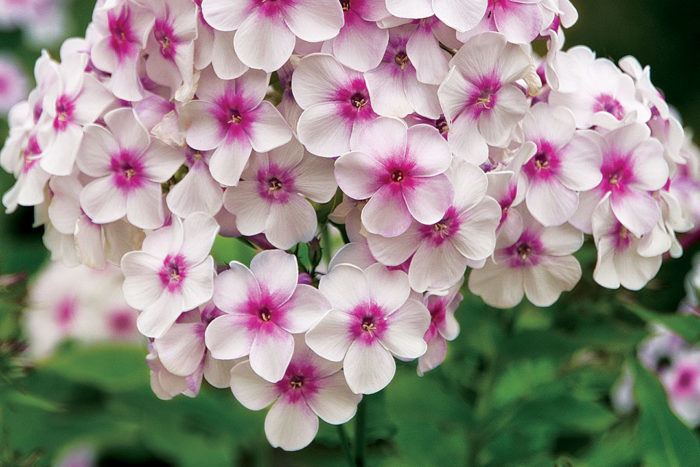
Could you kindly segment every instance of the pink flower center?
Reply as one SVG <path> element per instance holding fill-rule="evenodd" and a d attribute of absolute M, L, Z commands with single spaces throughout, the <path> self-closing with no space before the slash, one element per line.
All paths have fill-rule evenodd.
<path fill-rule="evenodd" d="M 219 96 L 215 101 L 216 106 L 212 111 L 214 117 L 219 121 L 222 137 L 226 135 L 226 141 L 230 141 L 247 138 L 246 130 L 253 121 L 253 114 L 248 110 L 252 108 L 253 103 L 248 100 L 240 93 L 236 93 L 229 87 L 223 95 Z"/>
<path fill-rule="evenodd" d="M 143 181 L 143 165 L 131 151 L 123 150 L 111 158 L 110 167 L 114 175 L 113 175 L 116 186 L 125 191 L 129 191 L 136 188 L 140 187 Z"/>
<path fill-rule="evenodd" d="M 628 184 L 634 182 L 634 176 L 629 155 L 622 156 L 613 154 L 604 156 L 605 161 L 601 168 L 602 177 L 602 181 L 600 185 L 604 192 L 611 191 L 614 195 L 625 191 Z"/>
<path fill-rule="evenodd" d="M 159 277 L 163 286 L 170 292 L 180 291 L 182 285 L 182 281 L 186 278 L 187 270 L 185 259 L 182 255 L 167 255 L 163 262 L 163 265 L 159 273 Z"/>
<path fill-rule="evenodd" d="M 108 316 L 108 325 L 110 332 L 113 337 L 121 338 L 128 337 L 134 333 L 136 329 L 135 313 L 131 310 L 125 309 L 120 309 L 110 313 Z"/>
<path fill-rule="evenodd" d="M 505 253 L 509 259 L 509 266 L 513 268 L 534 266 L 539 263 L 539 255 L 542 250 L 542 245 L 538 236 L 533 233 L 528 231 L 524 231 L 517 242 L 510 247 L 506 249 Z"/>
<path fill-rule="evenodd" d="M 27 146 L 22 153 L 23 157 L 23 171 L 25 174 L 37 163 L 39 159 L 38 155 L 42 152 L 35 135 L 33 135 L 28 139 Z"/>
<path fill-rule="evenodd" d="M 139 49 L 133 43 L 138 41 L 138 39 L 132 30 L 130 19 L 131 12 L 129 8 L 125 7 L 121 11 L 117 17 L 114 11 L 108 11 L 108 26 L 111 34 L 110 41 L 110 46 L 116 54 L 119 61 L 122 62 L 123 58 L 131 54 Z"/>
<path fill-rule="evenodd" d="M 499 79 L 495 74 L 478 77 L 472 83 L 475 87 L 467 98 L 466 106 L 466 110 L 472 119 L 478 119 L 483 112 L 490 111 L 496 105 L 498 92 L 502 86 L 502 84 Z"/>
<path fill-rule="evenodd" d="M 153 33 L 156 40 L 159 44 L 160 53 L 164 58 L 172 60 L 175 54 L 175 47 L 177 43 L 177 39 L 174 34 L 172 26 L 163 19 L 157 19 L 155 22 Z"/>
<path fill-rule="evenodd" d="M 397 53 L 396 54 L 394 58 L 394 63 L 398 66 L 399 66 L 401 70 L 404 70 L 409 63 L 409 59 L 405 51 L 401 51 Z"/>
<path fill-rule="evenodd" d="M 619 101 L 612 96 L 608 94 L 600 94 L 595 100 L 593 106 L 593 111 L 598 112 L 602 111 L 607 112 L 614 116 L 618 120 L 622 120 L 625 114 L 624 108 Z"/>
<path fill-rule="evenodd" d="M 356 78 L 351 80 L 345 88 L 337 90 L 334 100 L 340 104 L 339 109 L 341 115 L 346 119 L 352 122 L 359 118 L 364 119 L 368 119 L 374 117 L 375 115 L 372 109 L 368 91 L 364 79 L 360 78 Z"/>
<path fill-rule="evenodd" d="M 286 203 L 294 189 L 294 178 L 289 171 L 271 163 L 267 170 L 260 170 L 257 176 L 258 184 L 258 192 L 260 196 L 270 202 L 277 203 Z"/>
<path fill-rule="evenodd" d="M 57 325 L 61 328 L 64 329 L 68 328 L 72 322 L 77 312 L 77 301 L 74 297 L 70 296 L 62 299 L 55 308 L 55 317 Z"/>
<path fill-rule="evenodd" d="M 375 339 L 380 338 L 386 329 L 385 313 L 380 307 L 372 303 L 364 305 L 360 305 L 351 312 L 353 318 L 350 323 L 350 327 L 349 331 L 353 338 L 357 339 L 369 345 L 374 342 Z"/>
<path fill-rule="evenodd" d="M 450 206 L 443 218 L 438 222 L 432 225 L 425 225 L 421 226 L 421 233 L 424 239 L 428 239 L 433 246 L 438 246 L 442 244 L 451 237 L 459 230 L 460 222 L 458 217 L 456 208 L 454 206 Z"/>
<path fill-rule="evenodd" d="M 319 376 L 316 367 L 309 363 L 296 361 L 292 361 L 288 367 L 283 378 L 279 382 L 275 383 L 277 389 L 283 396 L 286 401 L 294 403 L 318 392 L 319 386 L 318 380 Z"/>
<path fill-rule="evenodd" d="M 54 119 L 53 126 L 56 131 L 61 131 L 65 130 L 68 124 L 73 121 L 73 115 L 75 107 L 73 100 L 68 96 L 64 94 L 58 98 L 55 105 L 56 115 Z"/>
<path fill-rule="evenodd" d="M 270 309 L 266 306 L 261 306 L 257 311 L 258 317 L 261 321 L 265 322 L 269 322 L 272 318 L 272 314 Z"/>
<path fill-rule="evenodd" d="M 534 157 L 532 157 L 524 167 L 524 171 L 529 178 L 547 179 L 553 175 L 557 174 L 560 165 L 560 161 L 558 153 L 555 147 L 549 142 L 544 140 L 537 142 L 538 150 Z"/>
<path fill-rule="evenodd" d="M 632 239 L 629 232 L 627 228 L 622 225 L 623 224 L 618 223 L 616 230 L 615 245 L 617 250 L 622 250 L 620 251 L 626 250 L 630 246 Z"/>
<path fill-rule="evenodd" d="M 698 373 L 692 368 L 683 368 L 679 373 L 676 380 L 675 384 L 673 388 L 673 393 L 678 396 L 687 396 L 693 393 L 695 388 L 696 382 L 698 378 Z"/>

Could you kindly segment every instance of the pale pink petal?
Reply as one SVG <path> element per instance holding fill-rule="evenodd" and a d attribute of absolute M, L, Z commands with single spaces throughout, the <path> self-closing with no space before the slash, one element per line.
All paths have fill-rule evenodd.
<path fill-rule="evenodd" d="M 569 255 L 579 250 L 583 244 L 583 235 L 579 230 L 567 224 L 561 226 L 548 228 L 543 230 L 540 235 L 540 239 L 547 255 L 560 256 Z"/>
<path fill-rule="evenodd" d="M 166 197 L 166 201 L 169 209 L 175 214 L 181 217 L 185 217 L 196 212 L 203 212 L 213 215 L 219 212 L 223 204 L 223 192 L 219 184 L 212 178 L 207 166 L 203 164 L 194 164 L 190 169 L 183 179 L 170 189 Z"/>
<path fill-rule="evenodd" d="M 83 87 L 75 102 L 75 110 L 74 117 L 77 122 L 83 124 L 94 122 L 114 99 L 113 95 L 98 81 L 93 76 L 85 74 L 83 78 Z"/>
<path fill-rule="evenodd" d="M 276 71 L 288 60 L 292 53 L 295 43 L 295 36 L 285 24 L 280 16 L 266 16 L 259 13 L 250 15 L 238 28 L 234 37 L 234 47 L 237 54 L 243 63 L 252 68 L 262 69 L 268 72 Z"/>
<path fill-rule="evenodd" d="M 370 233 L 391 237 L 398 236 L 407 230 L 412 221 L 411 213 L 406 206 L 406 202 L 400 191 L 396 191 L 392 186 L 385 185 L 376 192 L 362 210 L 362 223 Z M 428 206 L 429 214 L 433 214 L 435 210 L 433 206 Z M 420 206 L 421 202 L 417 200 L 414 195 L 410 198 Z M 438 222 L 444 213 L 443 211 L 434 222 Z M 445 195 L 438 194 L 438 198 Z M 420 190 L 422 195 L 424 190 Z M 444 189 L 443 185 L 440 189 Z"/>
<path fill-rule="evenodd" d="M 292 89 L 295 100 L 304 110 L 315 104 L 327 103 L 336 99 L 337 91 L 347 85 L 356 74 L 348 70 L 339 62 L 329 55 L 325 54 L 312 54 L 302 59 L 294 72 L 292 82 Z"/>
<path fill-rule="evenodd" d="M 537 306 L 548 306 L 554 303 L 559 297 L 562 292 L 571 290 L 581 278 L 582 271 L 579 262 L 572 256 L 563 256 L 561 257 L 551 257 L 543 258 L 540 263 L 528 270 L 524 275 L 524 287 L 525 293 L 529 301 Z"/>
<path fill-rule="evenodd" d="M 209 165 L 211 174 L 215 180 L 223 185 L 230 186 L 234 186 L 238 184 L 242 173 L 249 159 L 251 153 L 252 147 L 250 143 L 247 139 L 238 139 L 220 145 L 214 152 L 211 157 Z"/>
<path fill-rule="evenodd" d="M 430 314 L 425 306 L 417 300 L 411 299 L 406 302 L 402 307 L 388 318 L 386 331 L 382 336 L 380 340 L 385 347 L 398 357 L 404 359 L 412 359 L 417 358 L 424 354 L 427 348 L 426 343 L 423 337 L 429 326 L 431 321 Z"/>
<path fill-rule="evenodd" d="M 246 361 L 238 364 L 232 368 L 230 377 L 231 389 L 237 400 L 245 407 L 250 410 L 260 410 L 265 408 L 274 402 L 278 395 L 278 390 L 274 384 L 266 381 L 253 372 L 250 366 L 250 363 Z"/>
<path fill-rule="evenodd" d="M 602 162 L 601 150 L 596 140 L 592 139 L 589 134 L 577 134 L 573 139 L 560 154 L 560 163 L 558 169 L 557 177 L 565 187 L 578 191 L 584 191 L 589 190 L 597 186 L 600 182 L 602 178 L 600 170 Z"/>
<path fill-rule="evenodd" d="M 402 194 L 407 208 L 413 217 L 422 224 L 433 224 L 442 219 L 452 200 L 453 196 L 453 190 L 452 185 L 449 180 L 443 173 L 437 176 L 422 178 L 416 178 L 411 186 L 403 186 Z M 365 209 L 369 208 L 369 202 Z"/>
<path fill-rule="evenodd" d="M 80 205 L 93 222 L 102 224 L 112 222 L 118 220 L 126 215 L 127 207 L 127 200 L 125 195 L 115 184 L 110 177 L 104 177 L 93 181 L 83 188 L 80 197 Z"/>
<path fill-rule="evenodd" d="M 361 395 L 353 393 L 349 388 L 342 372 L 338 372 L 330 376 L 326 377 L 319 381 L 319 389 L 314 395 L 305 395 L 305 399 L 310 408 L 323 420 L 328 423 L 336 425 L 344 423 L 350 420 L 356 413 L 357 406 L 361 399 Z"/>
<path fill-rule="evenodd" d="M 482 135 L 488 144 L 501 147 L 507 144 L 514 128 L 527 112 L 528 104 L 525 94 L 520 89 L 513 85 L 507 85 L 498 91 L 498 97 L 497 102 L 490 112 L 481 114 L 478 124 L 479 130 Z"/>
<path fill-rule="evenodd" d="M 481 164 L 487 161 L 489 156 L 489 149 L 487 143 L 481 135 L 476 124 L 465 116 L 462 116 L 451 124 L 448 136 L 448 140 L 450 147 L 456 158 L 477 165 Z"/>
<path fill-rule="evenodd" d="M 149 147 L 145 155 L 141 160 L 143 163 L 143 169 L 149 179 L 159 183 L 164 183 L 170 179 L 185 161 L 185 155 L 183 151 L 172 147 L 158 140 L 154 140 Z"/>
<path fill-rule="evenodd" d="M 663 148 L 660 142 L 655 139 L 649 139 L 640 143 L 634 151 L 634 168 L 635 186 L 643 190 L 653 191 L 661 189 L 666 183 L 668 179 L 669 171 L 668 165 L 662 156 L 663 152 Z"/>
<path fill-rule="evenodd" d="M 438 86 L 419 82 L 415 73 L 407 72 L 403 72 L 403 86 L 407 101 L 415 112 L 425 117 L 432 119 L 437 119 L 441 116 L 442 112 L 437 95 Z"/>
<path fill-rule="evenodd" d="M 331 39 L 337 35 L 344 23 L 344 17 L 342 9 L 339 2 L 335 0 L 298 0 L 284 7 L 283 14 L 286 23 L 289 28 L 296 36 L 305 41 L 310 42 L 319 42 Z"/>
<path fill-rule="evenodd" d="M 344 311 L 348 312 L 357 306 L 366 302 L 369 297 L 369 287 L 365 276 L 361 269 L 355 266 L 346 264 L 340 264 L 330 273 L 322 277 L 319 285 L 319 289 L 329 301 L 335 310 Z"/>
<path fill-rule="evenodd" d="M 504 7 L 499 9 L 494 13 L 496 26 L 500 32 L 504 33 L 509 41 L 513 43 L 529 43 L 537 37 L 543 27 L 543 15 L 539 5 L 532 3 L 509 2 L 509 6 Z"/>
<path fill-rule="evenodd" d="M 211 150 L 216 148 L 222 141 L 225 136 L 221 128 L 219 121 L 212 116 L 213 104 L 203 101 L 194 100 L 185 105 L 184 111 L 190 123 L 187 129 L 186 141 L 190 147 L 200 150 Z"/>
<path fill-rule="evenodd" d="M 364 72 L 373 69 L 378 66 L 381 61 L 387 46 L 389 35 L 388 30 L 379 28 L 374 22 L 365 21 L 350 9 L 345 16 L 345 25 L 331 42 L 334 56 L 342 63 L 353 69 Z"/>
<path fill-rule="evenodd" d="M 407 98 L 404 90 L 402 73 L 395 73 L 396 66 L 392 63 L 382 63 L 376 69 L 368 71 L 364 75 L 373 110 L 380 115 L 388 117 L 404 117 L 414 110 Z"/>
<path fill-rule="evenodd" d="M 422 177 L 431 177 L 445 172 L 450 166 L 452 159 L 448 144 L 435 127 L 421 124 L 422 125 L 415 125 L 408 129 L 407 138 L 407 157 L 416 161 L 415 175 Z"/>
<path fill-rule="evenodd" d="M 92 177 L 101 177 L 109 174 L 110 154 L 118 152 L 119 147 L 111 133 L 103 127 L 96 125 L 87 125 L 84 130 L 84 135 L 80 149 L 80 156 L 76 161 L 79 169 Z"/>
<path fill-rule="evenodd" d="M 443 289 L 449 287 L 458 281 L 465 274 L 468 259 L 461 254 L 450 241 L 445 241 L 440 245 L 436 246 L 427 241 L 419 246 L 411 262 L 409 270 L 409 278 L 411 286 L 414 290 L 422 292 L 428 289 Z"/>
<path fill-rule="evenodd" d="M 205 357 L 203 372 L 204 377 L 211 386 L 218 388 L 226 388 L 231 386 L 231 371 L 237 360 L 220 360 L 214 359 L 208 352 Z"/>
<path fill-rule="evenodd" d="M 472 29 L 480 22 L 486 12 L 488 0 L 433 0 L 433 8 L 436 16 L 448 26 L 462 32 Z"/>
<path fill-rule="evenodd" d="M 211 62 L 213 69 L 218 77 L 224 80 L 233 79 L 237 78 L 247 71 L 248 67 L 242 63 L 236 54 L 233 45 L 234 32 L 229 32 L 217 31 L 214 36 Z M 201 35 L 199 41 L 201 44 Z"/>
<path fill-rule="evenodd" d="M 182 296 L 185 309 L 192 309 L 208 302 L 212 297 L 214 289 L 214 277 L 215 267 L 213 259 L 210 255 L 201 263 L 194 267 L 188 268 L 186 277 L 182 283 Z"/>
<path fill-rule="evenodd" d="M 280 250 L 266 250 L 256 255 L 252 260 L 250 266 L 250 270 L 255 276 L 261 289 L 265 291 L 272 297 L 273 303 L 276 305 L 284 303 L 289 300 L 294 292 L 297 285 L 298 275 L 298 269 L 297 260 L 295 256 Z"/>
<path fill-rule="evenodd" d="M 258 299 L 260 296 L 260 289 L 257 280 L 251 271 L 242 264 L 233 260 L 230 264 L 230 269 L 219 274 L 215 280 L 215 289 L 213 300 L 216 306 L 223 311 L 229 313 L 241 313 L 240 308 L 246 305 L 249 299 Z"/>
<path fill-rule="evenodd" d="M 164 258 L 168 255 L 175 254 L 180 251 L 183 240 L 183 227 L 182 222 L 178 217 L 173 217 L 170 225 L 151 232 L 143 241 L 142 250 L 158 258 Z"/>
<path fill-rule="evenodd" d="M 294 348 L 294 340 L 293 336 L 274 324 L 269 323 L 260 328 L 255 336 L 250 351 L 250 364 L 254 372 L 270 382 L 276 382 L 282 379 L 288 366 L 292 356 Z"/>
<path fill-rule="evenodd" d="M 334 174 L 334 161 L 332 160 L 310 156 L 306 156 L 301 161 L 292 171 L 295 177 L 295 189 L 300 193 L 311 200 L 318 203 L 325 203 L 331 200 L 335 194 L 338 187 L 335 181 Z"/>
<path fill-rule="evenodd" d="M 124 297 L 128 305 L 138 310 L 142 310 L 151 305 L 158 299 L 163 289 L 162 283 L 158 275 L 158 272 L 162 266 L 162 261 L 142 251 L 133 251 L 124 255 L 121 261 L 121 270 L 125 277 L 123 288 Z"/>
<path fill-rule="evenodd" d="M 390 270 L 380 264 L 376 263 L 367 268 L 364 272 L 366 277 L 369 288 L 369 296 L 372 302 L 380 307 L 387 314 L 391 314 L 404 304 L 408 298 L 410 293 L 410 288 L 407 275 L 403 271 L 397 270 Z"/>
<path fill-rule="evenodd" d="M 184 241 L 182 245 L 181 250 L 186 256 L 189 262 L 193 264 L 201 263 L 209 254 L 219 230 L 219 225 L 213 217 L 200 212 L 193 214 L 184 220 L 183 224 L 184 232 Z"/>
<path fill-rule="evenodd" d="M 466 80 L 457 68 L 453 67 L 438 89 L 438 97 L 448 123 L 453 123 L 464 109 L 470 95 L 475 89 L 474 85 Z M 460 118 L 468 118 L 466 114 Z"/>
<path fill-rule="evenodd" d="M 619 221 L 634 234 L 639 237 L 651 231 L 661 217 L 661 212 L 658 204 L 649 194 L 640 192 L 633 190 L 629 190 L 624 193 L 620 193 L 620 196 L 611 196 L 610 202 L 612 210 Z"/>
<path fill-rule="evenodd" d="M 181 376 L 187 376 L 195 372 L 195 371 L 201 363 L 205 350 L 204 340 L 202 334 L 203 328 L 201 324 L 195 323 L 175 323 L 171 327 L 162 337 L 153 342 L 159 358 L 165 368 L 172 373 Z"/>
<path fill-rule="evenodd" d="M 279 325 L 284 329 L 293 334 L 302 333 L 306 332 L 323 318 L 326 313 L 331 309 L 330 303 L 318 290 L 308 285 L 302 284 L 296 286 L 294 293 L 285 306 L 286 311 L 283 322 Z"/>
<path fill-rule="evenodd" d="M 616 253 L 613 258 L 615 268 L 619 276 L 619 280 L 622 286 L 630 290 L 639 290 L 645 286 L 651 278 L 655 276 L 660 268 L 662 261 L 661 255 L 648 258 L 640 256 L 633 249 L 629 249 L 623 252 Z"/>
<path fill-rule="evenodd" d="M 262 199 L 257 190 L 257 182 L 249 181 L 242 181 L 235 187 L 229 187 L 224 194 L 224 203 L 226 210 L 230 212 L 236 216 L 236 226 L 242 235 L 256 235 L 264 231 L 269 217 L 271 204 Z"/>
<path fill-rule="evenodd" d="M 176 294 L 172 294 L 165 291 L 160 296 L 158 300 L 143 310 L 139 315 L 137 319 L 137 327 L 140 333 L 148 337 L 159 338 L 163 336 L 176 320 L 183 310 L 182 297 Z"/>
<path fill-rule="evenodd" d="M 384 184 L 379 175 L 386 171 L 384 167 L 375 159 L 365 153 L 357 152 L 352 152 L 340 157 L 335 163 L 335 168 L 334 172 L 336 181 L 343 192 L 354 199 L 360 200 L 368 198 L 377 192 Z"/>
<path fill-rule="evenodd" d="M 424 18 L 433 15 L 433 7 L 430 0 L 386 0 L 386 9 L 393 15 L 402 18 Z"/>
<path fill-rule="evenodd" d="M 348 331 L 350 324 L 350 320 L 349 316 L 341 312 L 335 311 L 331 311 L 306 333 L 305 338 L 306 344 L 316 353 L 322 357 L 335 362 L 340 362 L 344 357 L 353 339 Z"/>
<path fill-rule="evenodd" d="M 427 372 L 439 366 L 445 359 L 447 351 L 447 341 L 441 336 L 436 334 L 427 344 L 427 349 L 424 355 L 421 356 L 418 362 L 417 369 L 418 376 L 423 376 Z"/>
<path fill-rule="evenodd" d="M 416 70 L 416 76 L 419 82 L 435 85 L 440 85 L 447 74 L 449 70 L 448 62 L 451 57 L 445 50 L 441 49 L 439 41 L 435 37 L 431 27 L 423 27 L 419 25 L 415 32 L 411 35 L 406 45 L 406 51 L 409 58 Z"/>
<path fill-rule="evenodd" d="M 144 181 L 142 186 L 137 189 L 131 191 L 127 194 L 126 205 L 126 215 L 129 222 L 137 227 L 145 229 L 155 229 L 163 225 L 165 219 L 162 198 L 162 189 L 160 184 L 151 182 Z"/>
<path fill-rule="evenodd" d="M 253 149 L 258 152 L 267 152 L 288 142 L 292 137 L 292 132 L 289 126 L 277 109 L 270 103 L 264 100 L 261 105 L 254 110 L 250 112 L 251 122 L 248 132 Z"/>
<path fill-rule="evenodd" d="M 372 255 L 383 264 L 390 266 L 397 266 L 405 262 L 416 250 L 421 241 L 422 236 L 419 230 L 414 223 L 407 231 L 397 237 L 387 238 L 379 235 L 367 234 L 367 242 Z"/>
<path fill-rule="evenodd" d="M 335 102 L 326 102 L 313 105 L 305 110 L 300 116 L 297 127 L 299 141 L 304 145 L 309 152 L 322 157 L 337 157 L 350 151 L 350 141 L 353 128 L 352 123 L 343 118 L 340 113 L 339 104 Z"/>
<path fill-rule="evenodd" d="M 104 119 L 109 129 L 121 148 L 139 152 L 143 152 L 149 145 L 150 139 L 148 132 L 141 122 L 138 119 L 134 110 L 130 108 L 119 108 L 109 112 L 105 115 Z"/>
<path fill-rule="evenodd" d="M 300 400 L 294 403 L 289 402 L 284 399 L 281 399 L 270 408 L 265 420 L 265 431 L 267 439 L 273 447 L 280 447 L 287 451 L 294 451 L 302 449 L 312 442 L 318 430 L 318 418 L 315 414 L 304 401 Z"/>
<path fill-rule="evenodd" d="M 231 31 L 237 29 L 249 15 L 255 3 L 249 0 L 239 0 L 232 2 L 229 0 L 203 0 L 201 4 L 202 13 L 207 23 L 217 30 L 226 31 Z"/>
<path fill-rule="evenodd" d="M 205 338 L 206 346 L 209 350 L 214 358 L 226 360 L 243 357 L 249 354 L 255 335 L 246 325 L 247 318 L 240 315 L 227 314 L 216 318 L 207 326 L 205 333 Z"/>
<path fill-rule="evenodd" d="M 64 130 L 55 134 L 55 138 L 49 143 L 40 143 L 46 148 L 40 160 L 40 165 L 43 170 L 53 175 L 65 176 L 70 174 L 73 168 L 83 136 L 82 128 L 78 124 L 69 123 Z"/>
<path fill-rule="evenodd" d="M 369 345 L 356 339 L 350 346 L 344 360 L 344 373 L 349 387 L 355 393 L 371 394 L 379 391 L 388 385 L 392 380 L 396 370 L 396 364 L 390 352 L 377 341 Z"/>
<path fill-rule="evenodd" d="M 287 202 L 283 204 L 274 203 L 270 205 L 270 214 L 265 232 L 267 238 L 275 247 L 283 249 L 288 249 L 299 243 L 311 241 L 316 231 L 317 225 L 317 218 L 316 213 L 313 207 L 308 201 L 297 195 L 291 195 Z"/>
<path fill-rule="evenodd" d="M 549 179 L 543 180 L 532 180 L 527 191 L 526 203 L 529 210 L 535 218 L 542 224 L 546 226 L 551 226 L 560 225 L 567 221 L 574 213 L 578 206 L 578 194 L 562 185 L 556 178 L 550 177 Z"/>
<path fill-rule="evenodd" d="M 507 264 L 499 263 L 495 263 L 490 258 L 483 268 L 472 270 L 469 276 L 468 286 L 470 291 L 479 296 L 489 305 L 500 308 L 511 308 L 518 304 L 522 299 L 524 292 L 524 287 L 523 270 L 510 268 Z"/>

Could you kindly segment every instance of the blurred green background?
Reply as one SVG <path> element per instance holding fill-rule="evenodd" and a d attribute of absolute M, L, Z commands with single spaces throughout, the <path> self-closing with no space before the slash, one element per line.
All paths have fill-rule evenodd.
<path fill-rule="evenodd" d="M 700 465 L 697 436 L 678 421 L 667 408 L 662 388 L 646 371 L 636 366 L 639 410 L 622 418 L 612 411 L 608 394 L 625 361 L 632 359 L 636 344 L 647 335 L 646 320 L 666 320 L 684 296 L 683 280 L 697 246 L 679 260 L 669 261 L 644 292 L 606 291 L 592 283 L 591 274 L 596 256 L 589 246 L 578 254 L 585 270 L 583 281 L 552 308 L 538 309 L 525 303 L 513 310 L 494 310 L 468 294 L 457 315 L 463 329 L 459 338 L 451 344 L 446 364 L 422 378 L 415 376 L 415 363 L 400 365 L 395 379 L 385 391 L 367 398 L 367 465 L 661 465 Z M 70 448 L 87 444 L 95 448 L 100 466 L 118 464 L 215 466 L 220 465 L 335 465 L 344 462 L 337 429 L 322 423 L 316 442 L 300 453 L 286 453 L 268 447 L 263 430 L 264 412 L 249 412 L 238 405 L 229 391 L 204 388 L 196 400 L 181 396 L 169 402 L 158 401 L 149 388 L 144 348 L 109 345 L 87 348 L 68 343 L 53 359 L 35 366 L 18 357 L 22 337 L 17 328 L 26 283 L 0 289 L 0 465 L 50 465 Z M 695 2 L 646 0 L 578 0 L 579 22 L 567 33 L 567 47 L 581 43 L 614 60 L 630 53 L 652 68 L 652 79 L 690 127 L 700 128 L 700 63 L 697 58 L 700 30 L 696 24 L 700 12 Z M 0 217 L 0 274 L 36 272 L 46 257 L 39 229 L 32 229 L 33 210 L 21 207 L 15 214 Z M 0 50 L 21 60 L 29 74 L 40 51 L 26 46 L 19 30 L 0 32 Z M 81 35 L 90 19 L 93 1 L 75 0 L 69 3 L 70 35 Z M 621 299 L 643 303 L 653 314 L 633 313 Z M 681 326 L 695 342 L 700 332 L 695 323 L 683 321 Z M 235 248 L 218 250 L 220 263 L 234 258 Z M 12 176 L 0 174 L 0 192 L 12 186 Z M 0 140 L 6 136 L 6 121 L 0 120 Z M 353 421 L 345 430 L 352 437 Z M 51 48 L 52 56 L 58 57 L 57 47 Z"/>

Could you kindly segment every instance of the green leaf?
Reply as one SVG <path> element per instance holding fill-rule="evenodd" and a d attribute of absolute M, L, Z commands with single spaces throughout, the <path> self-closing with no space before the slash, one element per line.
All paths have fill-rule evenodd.
<path fill-rule="evenodd" d="M 93 346 L 77 346 L 58 353 L 55 357 L 39 366 L 40 369 L 55 372 L 72 381 L 94 384 L 108 392 L 118 392 L 143 386 L 148 380 L 148 368 L 145 363 L 145 349 L 138 346 L 119 344 L 102 344 Z"/>
<path fill-rule="evenodd" d="M 221 236 L 217 236 L 212 249 L 212 255 L 216 263 L 226 265 L 235 260 L 248 265 L 256 253 L 255 249 L 238 238 L 225 237 Z"/>
<path fill-rule="evenodd" d="M 690 344 L 694 344 L 700 342 L 700 318 L 694 315 L 666 314 L 661 314 L 647 309 L 640 305 L 625 301 L 624 306 L 643 320 L 647 322 L 662 324 L 680 336 Z"/>
<path fill-rule="evenodd" d="M 634 390 L 641 414 L 638 435 L 639 447 L 646 465 L 657 466 L 678 467 L 696 465 L 700 462 L 700 443 L 692 431 L 672 413 L 668 405 L 666 392 L 657 378 L 635 360 L 631 365 L 635 374 L 635 381 Z"/>

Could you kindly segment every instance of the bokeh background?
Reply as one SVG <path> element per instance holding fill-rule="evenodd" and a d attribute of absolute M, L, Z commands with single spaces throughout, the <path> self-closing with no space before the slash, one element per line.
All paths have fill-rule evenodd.
<path fill-rule="evenodd" d="M 642 410 L 621 417 L 612 410 L 609 393 L 624 364 L 634 356 L 635 346 L 648 334 L 647 323 L 623 303 L 632 300 L 663 316 L 674 312 L 685 293 L 682 281 L 698 248 L 692 245 L 680 260 L 669 260 L 644 292 L 606 291 L 593 284 L 591 276 L 596 254 L 588 247 L 578 256 L 584 267 L 584 280 L 552 308 L 538 309 L 525 303 L 513 310 L 494 310 L 469 294 L 457 314 L 463 332 L 451 346 L 445 365 L 419 379 L 414 364 L 402 365 L 389 388 L 367 399 L 366 457 L 370 465 L 604 465 L 665 465 L 650 449 L 668 449 L 645 417 L 653 416 L 658 429 L 670 427 L 671 449 L 679 449 L 678 465 L 700 465 L 700 459 L 686 458 L 698 441 L 672 419 L 660 386 L 641 377 Z M 263 430 L 264 412 L 251 413 L 237 404 L 230 392 L 205 387 L 195 400 L 182 396 L 167 402 L 156 399 L 149 387 L 144 345 L 108 344 L 86 347 L 66 342 L 54 357 L 36 364 L 27 360 L 21 353 L 25 337 L 20 326 L 27 280 L 12 285 L 0 283 L 0 465 L 50 465 L 72 458 L 102 465 L 132 464 L 151 465 L 335 465 L 343 461 L 337 429 L 323 423 L 315 444 L 300 453 L 285 453 L 268 447 Z M 686 127 L 700 129 L 700 61 L 698 57 L 700 7 L 692 0 L 577 0 L 580 20 L 567 34 L 566 48 L 581 43 L 614 60 L 631 53 L 644 65 L 651 64 L 652 80 L 679 112 Z M 0 276 L 31 279 L 47 260 L 40 229 L 33 229 L 33 209 L 21 208 L 11 215 L 0 215 Z M 29 76 L 42 47 L 29 40 L 26 29 L 0 24 L 0 54 L 14 56 Z M 65 3 L 65 37 L 84 35 L 95 2 L 74 0 Z M 235 242 L 217 246 L 218 262 L 230 261 L 242 252 Z M 0 172 L 0 193 L 12 186 L 12 176 Z M 7 136 L 7 120 L 0 116 L 0 142 Z M 60 42 L 44 45 L 57 58 Z M 662 407 L 645 411 L 644 404 Z"/>

